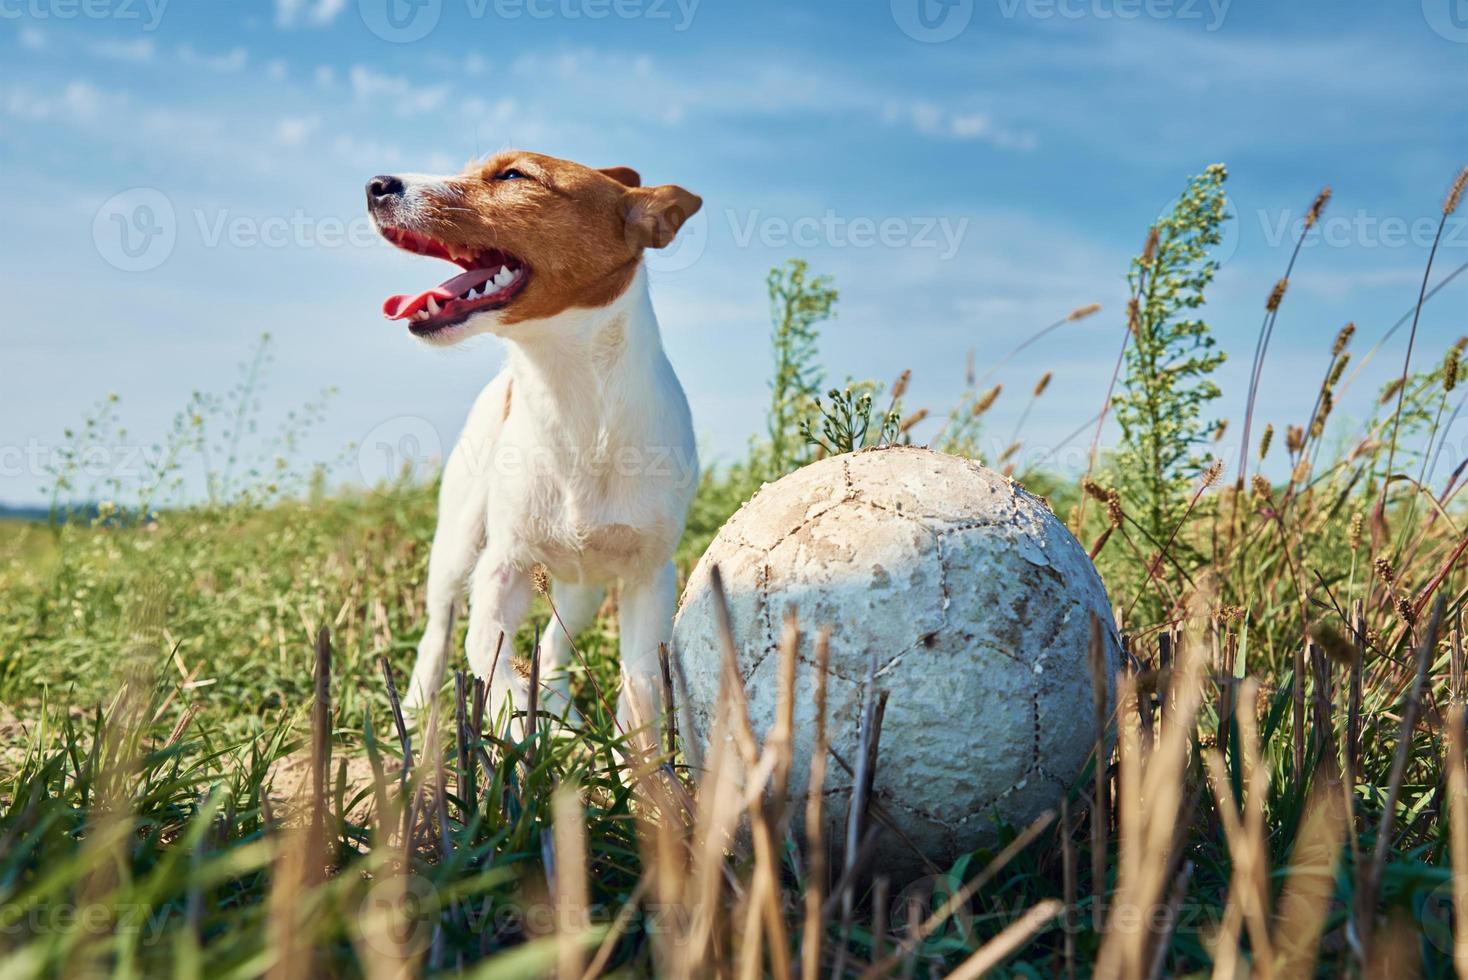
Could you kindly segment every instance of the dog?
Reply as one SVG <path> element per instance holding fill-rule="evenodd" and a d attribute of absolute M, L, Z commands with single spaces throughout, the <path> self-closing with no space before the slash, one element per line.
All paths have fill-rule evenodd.
<path fill-rule="evenodd" d="M 535 153 L 510 151 L 470 166 L 457 176 L 384 175 L 367 183 L 368 210 L 383 238 L 403 250 L 456 263 L 463 271 L 432 290 L 388 298 L 382 312 L 425 343 L 448 346 L 487 333 L 507 342 L 507 364 L 478 397 L 443 471 L 426 587 L 427 620 L 404 705 L 421 712 L 438 695 L 451 645 L 456 601 L 468 591 L 467 661 L 474 674 L 489 684 L 491 711 L 524 709 L 529 688 L 512 666 L 513 641 L 546 569 L 555 613 L 537 652 L 545 711 L 572 714 L 567 666 L 575 636 L 594 623 L 608 585 L 617 584 L 622 686 L 616 721 L 624 733 L 650 725 L 661 703 L 659 649 L 670 637 L 678 584 L 672 560 L 698 480 L 698 464 L 688 400 L 664 351 L 650 296 L 644 251 L 668 246 L 703 201 L 677 185 L 643 187 L 637 171 L 623 167 L 598 169 Z"/>

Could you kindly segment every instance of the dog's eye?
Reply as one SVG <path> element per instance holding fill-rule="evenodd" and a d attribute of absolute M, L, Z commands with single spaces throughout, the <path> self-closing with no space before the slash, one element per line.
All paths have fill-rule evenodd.
<path fill-rule="evenodd" d="M 511 168 L 503 171 L 495 175 L 492 179 L 496 181 L 503 181 L 527 179 L 524 173 L 516 169 Z"/>

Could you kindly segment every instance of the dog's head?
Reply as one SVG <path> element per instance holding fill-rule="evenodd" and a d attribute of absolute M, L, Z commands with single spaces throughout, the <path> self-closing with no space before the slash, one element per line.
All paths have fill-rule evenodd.
<path fill-rule="evenodd" d="M 384 238 L 401 249 L 454 262 L 465 271 L 425 292 L 390 297 L 383 306 L 388 319 L 407 321 L 412 333 L 433 343 L 450 343 L 484 332 L 509 334 L 514 326 L 553 317 L 567 309 L 606 306 L 628 288 L 645 248 L 662 248 L 671 243 L 682 224 L 700 208 L 702 199 L 675 185 L 641 188 L 639 175 L 629 168 L 596 169 L 538 154 L 508 150 L 455 176 L 396 175 L 375 177 L 367 186 L 369 211 Z"/>

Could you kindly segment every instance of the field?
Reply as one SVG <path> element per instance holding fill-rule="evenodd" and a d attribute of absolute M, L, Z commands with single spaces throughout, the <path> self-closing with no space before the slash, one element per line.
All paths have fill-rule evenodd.
<path fill-rule="evenodd" d="M 1458 408 L 1460 343 L 1426 351 L 1417 328 L 1442 271 L 1428 267 L 1411 316 L 1361 354 L 1354 325 L 1323 344 L 1315 410 L 1292 424 L 1216 419 L 1218 350 L 1205 317 L 1227 173 L 1217 166 L 1191 181 L 1170 216 L 1149 231 L 1129 272 L 1134 299 L 1126 312 L 1080 307 L 1024 341 L 1028 347 L 1078 323 L 1116 333 L 1115 385 L 1082 438 L 1114 419 L 1122 435 L 1078 475 L 1029 464 L 1015 473 L 1075 531 L 1105 579 L 1129 653 L 1090 768 L 1050 814 L 912 887 L 863 874 L 859 860 L 811 847 L 803 831 L 820 806 L 778 792 L 790 753 L 783 731 L 753 732 L 731 715 L 738 744 L 706 772 L 690 771 L 676 750 L 645 755 L 614 731 L 609 707 L 618 683 L 612 608 L 577 643 L 574 688 L 584 721 L 569 739 L 544 717 L 525 739 L 482 713 L 482 691 L 462 676 L 421 727 L 402 719 L 395 699 L 425 621 L 421 588 L 434 521 L 434 487 L 410 482 L 327 494 L 318 468 L 289 463 L 290 433 L 247 453 L 258 357 L 238 391 L 186 407 L 155 473 L 137 485 L 84 486 L 63 459 L 55 475 L 61 519 L 51 524 L 0 524 L 0 976 L 406 976 L 461 971 L 484 977 L 547 976 L 1468 976 L 1468 772 L 1465 768 L 1463 606 L 1468 597 L 1459 459 L 1438 459 Z M 969 392 L 945 413 L 909 403 L 910 377 L 824 389 L 816 350 L 837 298 L 834 286 L 795 262 L 770 274 L 774 366 L 770 407 L 745 459 L 705 475 L 678 561 L 685 576 L 725 518 L 760 485 L 823 455 L 909 439 L 976 456 L 988 411 L 1006 393 L 971 370 Z M 1365 362 L 1402 359 L 1365 423 L 1333 425 L 1333 414 Z M 1261 288 L 1256 378 L 1277 319 L 1291 316 L 1290 262 L 1278 284 Z M 113 433 L 117 409 L 105 400 L 74 434 L 76 454 Z M 210 459 L 205 499 L 173 497 L 196 459 Z M 515 646 L 522 654 L 556 618 L 544 596 Z M 1019 440 L 984 463 L 1011 472 L 1028 458 Z M 1468 170 L 1442 205 L 1444 221 L 1457 208 Z M 310 426 L 329 409 L 313 404 L 290 423 Z M 1300 234 L 1330 204 L 1323 191 Z M 1043 398 L 1048 374 L 1020 397 Z"/>

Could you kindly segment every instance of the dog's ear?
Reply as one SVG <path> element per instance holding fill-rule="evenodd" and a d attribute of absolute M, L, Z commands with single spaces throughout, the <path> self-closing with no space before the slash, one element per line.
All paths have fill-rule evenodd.
<path fill-rule="evenodd" d="M 624 195 L 624 210 L 627 237 L 630 243 L 641 248 L 663 248 L 670 244 L 683 224 L 702 207 L 702 198 L 676 185 L 663 185 L 658 187 L 633 189 Z"/>
<path fill-rule="evenodd" d="M 602 168 L 599 172 L 611 178 L 628 187 L 637 188 L 641 187 L 641 177 L 635 169 L 625 167 Z"/>

